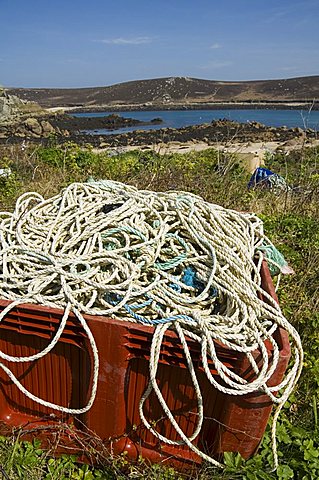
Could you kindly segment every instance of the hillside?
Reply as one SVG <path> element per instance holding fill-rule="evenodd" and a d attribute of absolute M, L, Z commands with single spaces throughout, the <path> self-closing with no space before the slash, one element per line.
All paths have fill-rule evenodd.
<path fill-rule="evenodd" d="M 35 101 L 44 107 L 93 107 L 105 105 L 110 106 L 134 106 L 155 107 L 184 106 L 189 107 L 206 104 L 235 102 L 311 102 L 319 99 L 319 76 L 311 76 L 288 79 L 235 82 L 228 82 L 198 79 L 186 77 L 176 77 L 134 81 L 127 82 L 104 87 L 57 89 L 42 88 L 38 89 L 16 88 L 8 89 L 9 93 L 16 95 L 22 99 Z"/>

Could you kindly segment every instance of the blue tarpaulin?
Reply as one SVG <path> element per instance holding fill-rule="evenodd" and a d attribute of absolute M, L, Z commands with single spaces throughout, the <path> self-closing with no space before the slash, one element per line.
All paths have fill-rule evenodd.
<path fill-rule="evenodd" d="M 276 189 L 285 190 L 288 188 L 286 183 L 284 179 L 279 175 L 266 168 L 262 167 L 258 167 L 252 175 L 248 184 L 248 188 L 255 188 L 256 186 L 265 188 L 270 189 Z"/>

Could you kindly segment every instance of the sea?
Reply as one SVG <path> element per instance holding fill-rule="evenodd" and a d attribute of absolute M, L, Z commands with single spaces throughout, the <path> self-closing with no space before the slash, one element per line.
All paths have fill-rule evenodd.
<path fill-rule="evenodd" d="M 225 119 L 244 123 L 256 121 L 268 126 L 279 127 L 285 126 L 289 128 L 299 127 L 303 129 L 310 128 L 319 131 L 319 110 L 298 110 L 248 109 L 220 109 L 218 110 L 182 110 L 126 111 L 115 111 L 76 113 L 72 113 L 73 116 L 80 117 L 99 117 L 109 115 L 114 113 L 126 118 L 133 118 L 139 120 L 148 122 L 155 118 L 161 118 L 163 122 L 157 125 L 133 126 L 111 130 L 106 129 L 94 130 L 86 130 L 85 133 L 101 135 L 116 134 L 131 132 L 137 130 L 155 130 L 163 128 L 179 128 L 210 123 L 214 120 L 221 119 Z"/>

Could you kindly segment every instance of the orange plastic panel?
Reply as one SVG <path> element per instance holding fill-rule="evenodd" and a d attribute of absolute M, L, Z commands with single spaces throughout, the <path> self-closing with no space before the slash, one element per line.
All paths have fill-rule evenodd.
<path fill-rule="evenodd" d="M 53 426 L 63 422 L 71 425 L 79 433 L 88 429 L 98 436 L 118 454 L 126 450 L 132 458 L 143 457 L 155 462 L 168 459 L 168 463 L 180 465 L 202 460 L 185 446 L 170 446 L 160 442 L 141 423 L 138 408 L 139 401 L 148 383 L 149 373 L 148 364 L 153 328 L 99 316 L 85 316 L 96 341 L 100 359 L 100 367 L 97 394 L 94 404 L 88 412 L 77 417 L 57 412 L 41 406 L 25 397 L 0 368 L 0 421 L 4 427 L 23 426 L 31 429 L 37 426 Z M 196 368 L 203 397 L 205 418 L 201 432 L 194 442 L 199 448 L 216 457 L 225 451 L 238 451 L 245 459 L 255 452 L 263 435 L 272 407 L 269 397 L 258 393 L 237 397 L 223 394 L 212 387 L 202 370 L 199 345 L 190 341 L 191 354 Z M 24 386 L 34 394 L 46 400 L 73 408 L 79 408 L 85 405 L 90 393 L 92 370 L 92 357 L 86 335 L 71 314 L 64 332 L 56 347 L 42 359 L 31 363 L 6 363 Z M 189 437 L 194 430 L 197 418 L 196 399 L 183 352 L 175 333 L 169 330 L 164 337 L 157 377 L 164 397 L 180 426 Z M 44 348 L 56 330 L 63 314 L 61 310 L 32 305 L 20 305 L 9 312 L 0 326 L 0 349 L 6 353 L 16 356 L 30 355 Z M 178 436 L 165 415 L 155 395 L 151 394 L 144 406 L 147 417 L 156 422 L 156 430 L 172 440 L 178 440 Z M 290 348 L 287 333 L 280 328 L 275 333 L 280 349 L 280 358 L 278 367 L 269 384 L 279 383 L 283 377 L 290 357 Z M 253 373 L 245 357 L 227 349 L 222 345 L 217 345 L 219 356 L 225 364 L 249 378 Z M 261 273 L 263 288 L 277 300 L 268 268 L 264 261 Z M 0 299 L 0 310 L 4 309 L 10 302 Z M 72 448 L 72 440 L 68 438 L 63 441 Z M 211 364 L 211 373 L 216 374 Z"/>

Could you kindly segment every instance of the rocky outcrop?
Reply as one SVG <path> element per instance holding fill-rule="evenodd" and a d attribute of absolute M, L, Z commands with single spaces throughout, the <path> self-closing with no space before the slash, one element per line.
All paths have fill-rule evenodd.
<path fill-rule="evenodd" d="M 0 123 L 6 123 L 11 120 L 18 115 L 18 113 L 24 102 L 17 97 L 12 95 L 13 96 L 9 96 L 4 92 L 0 92 Z"/>
<path fill-rule="evenodd" d="M 23 116 L 33 114 L 40 114 L 43 110 L 40 106 L 33 102 L 29 102 L 21 99 L 14 95 L 10 95 L 6 93 L 6 91 L 2 89 L 0 92 L 0 125 L 3 124 L 13 123 Z"/>
<path fill-rule="evenodd" d="M 269 127 L 257 122 L 246 123 L 244 124 L 225 120 L 216 120 L 208 124 L 181 128 L 177 129 L 167 128 L 163 128 L 158 130 L 140 131 L 105 136 L 91 135 L 76 135 L 76 141 L 79 143 L 90 143 L 97 147 L 101 146 L 106 147 L 152 145 L 159 143 L 166 143 L 177 142 L 184 143 L 192 141 L 200 142 L 204 142 L 210 145 L 222 144 L 229 145 L 235 142 L 243 143 L 276 141 L 281 143 L 296 139 L 302 142 L 306 133 L 308 139 L 315 138 L 315 132 L 308 129 L 305 133 L 303 130 L 298 131 L 284 127 Z"/>
<path fill-rule="evenodd" d="M 155 118 L 150 121 L 143 121 L 132 118 L 123 117 L 117 114 L 112 114 L 104 116 L 90 117 L 76 117 L 66 114 L 55 114 L 48 118 L 50 122 L 55 128 L 57 127 L 62 130 L 67 130 L 73 133 L 79 133 L 84 131 L 103 130 L 117 130 L 121 128 L 135 126 L 155 125 L 160 124 L 163 122 L 161 118 Z"/>
<path fill-rule="evenodd" d="M 17 125 L 10 127 L 10 136 L 22 137 L 33 138 L 46 138 L 54 134 L 61 134 L 60 129 L 55 129 L 49 121 L 45 120 L 38 119 L 33 117 L 29 117 L 22 122 Z"/>
<path fill-rule="evenodd" d="M 47 137 L 55 133 L 61 133 L 58 129 L 54 128 L 48 120 L 39 117 L 40 115 L 43 117 L 46 113 L 40 106 L 35 103 L 22 100 L 16 96 L 7 94 L 4 90 L 0 90 L 0 138 L 15 137 L 19 137 L 36 138 Z"/>
<path fill-rule="evenodd" d="M 58 128 L 54 128 L 51 123 L 45 120 L 42 120 L 30 117 L 21 122 L 13 123 L 0 126 L 0 139 L 3 139 L 11 137 L 34 139 L 47 138 L 52 135 L 61 135 L 68 136 L 69 132 L 65 131 L 61 133 L 61 132 Z"/>

